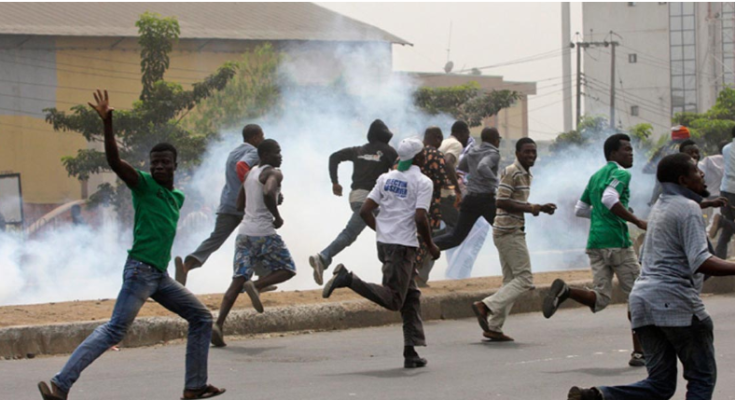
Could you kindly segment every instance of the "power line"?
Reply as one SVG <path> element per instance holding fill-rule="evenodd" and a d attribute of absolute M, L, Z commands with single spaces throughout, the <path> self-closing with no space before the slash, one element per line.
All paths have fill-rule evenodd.
<path fill-rule="evenodd" d="M 471 71 L 475 69 L 479 70 L 496 68 L 506 66 L 514 65 L 529 62 L 537 61 L 548 58 L 552 58 L 560 56 L 563 54 L 563 50 L 555 49 L 556 50 L 549 51 L 542 53 L 517 59 L 486 66 L 472 68 L 468 69 L 464 69 L 457 72 L 466 72 Z"/>

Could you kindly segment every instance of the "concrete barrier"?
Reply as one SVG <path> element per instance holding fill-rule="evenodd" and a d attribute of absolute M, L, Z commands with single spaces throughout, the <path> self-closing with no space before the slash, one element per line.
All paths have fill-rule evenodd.
<path fill-rule="evenodd" d="M 355 300 L 342 302 L 267 308 L 265 313 L 259 314 L 252 310 L 239 310 L 231 312 L 226 325 L 226 335 L 235 335 L 347 329 L 386 325 L 400 322 L 400 314 L 383 309 L 365 300 Z M 54 325 L 9 327 L 0 329 L 0 357 L 8 359 L 26 357 L 30 355 L 49 355 L 70 353 L 98 326 L 105 322 L 96 321 Z M 139 347 L 165 343 L 172 340 L 185 338 L 187 333 L 187 323 L 179 317 L 150 317 L 136 319 L 120 346 L 127 347 Z M 422 318 L 426 320 L 470 318 L 474 316 L 469 304 L 498 291 L 494 289 L 485 291 L 457 292 L 422 297 Z M 527 292 L 517 300 L 511 313 L 540 312 L 543 298 L 550 288 L 546 285 Z M 731 293 L 735 291 L 735 277 L 709 279 L 705 285 L 703 293 Z M 623 303 L 626 299 L 615 282 L 612 304 Z M 572 287 L 592 286 L 590 281 L 570 283 Z M 566 301 L 561 308 L 581 307 L 577 302 Z"/>

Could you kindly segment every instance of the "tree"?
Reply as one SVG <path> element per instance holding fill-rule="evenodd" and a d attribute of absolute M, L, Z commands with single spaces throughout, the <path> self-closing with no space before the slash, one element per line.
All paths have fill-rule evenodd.
<path fill-rule="evenodd" d="M 616 132 L 610 128 L 607 118 L 602 116 L 592 116 L 584 115 L 576 129 L 559 134 L 554 140 L 550 147 L 551 152 L 557 152 L 572 146 L 582 146 L 599 141 Z"/>
<path fill-rule="evenodd" d="M 193 84 L 191 90 L 184 90 L 181 84 L 164 81 L 164 75 L 169 66 L 169 54 L 180 32 L 179 25 L 175 17 L 161 18 L 158 14 L 144 13 L 136 23 L 140 34 L 138 42 L 141 47 L 141 67 L 143 88 L 139 100 L 134 103 L 131 111 L 116 110 L 114 118 L 115 133 L 120 143 L 120 156 L 137 168 L 144 170 L 148 168 L 148 152 L 154 144 L 167 141 L 177 147 L 179 158 L 179 167 L 184 174 L 200 162 L 200 158 L 206 148 L 206 135 L 195 135 L 179 124 L 181 117 L 201 102 L 224 88 L 235 74 L 236 66 L 231 63 L 224 64 L 217 71 L 200 82 Z M 53 125 L 55 131 L 77 131 L 91 142 L 103 142 L 103 126 L 97 114 L 85 105 L 76 105 L 67 113 L 53 108 L 45 109 L 47 122 Z M 84 149 L 78 151 L 76 156 L 63 157 L 62 161 L 69 175 L 86 181 L 90 175 L 109 170 L 103 153 L 94 149 Z M 93 200 L 109 200 L 115 202 L 119 212 L 122 204 L 119 190 L 109 185 L 101 185 L 100 190 L 93 196 Z"/>
<path fill-rule="evenodd" d="M 223 129 L 235 127 L 242 124 L 244 120 L 258 118 L 273 110 L 278 103 L 280 98 L 277 69 L 282 57 L 270 44 L 266 44 L 246 53 L 234 65 L 237 71 L 231 81 L 221 90 L 199 103 L 195 111 L 185 118 L 183 122 L 186 127 L 207 137 L 217 137 L 219 132 Z"/>
<path fill-rule="evenodd" d="M 466 84 L 457 86 L 432 88 L 426 87 L 419 88 L 414 94 L 414 101 L 417 106 L 428 114 L 433 115 L 444 113 L 450 115 L 455 119 L 466 121 L 471 128 L 482 125 L 484 119 L 495 115 L 501 110 L 510 106 L 521 97 L 516 91 L 505 90 L 486 92 L 482 91 L 480 85 L 473 81 Z"/>
<path fill-rule="evenodd" d="M 704 113 L 685 112 L 681 113 L 676 113 L 673 120 L 675 124 L 680 124 L 688 127 L 692 135 L 699 143 L 705 154 L 717 154 L 721 143 L 732 141 L 732 131 L 735 126 L 735 89 L 727 87 L 720 92 L 714 106 Z"/>

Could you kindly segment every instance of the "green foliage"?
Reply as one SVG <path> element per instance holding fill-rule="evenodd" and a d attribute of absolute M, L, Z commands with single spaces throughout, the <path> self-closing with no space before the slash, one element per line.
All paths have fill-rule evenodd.
<path fill-rule="evenodd" d="M 696 113 L 690 112 L 676 113 L 673 119 L 674 123 L 684 125 L 688 127 L 692 135 L 696 140 L 706 155 L 717 154 L 719 151 L 719 147 L 722 142 L 728 142 L 732 140 L 732 131 L 735 127 L 735 89 L 729 87 L 722 90 L 719 94 L 715 104 L 712 108 L 703 113 Z"/>
<path fill-rule="evenodd" d="M 601 116 L 592 116 L 584 115 L 577 129 L 559 134 L 550 147 L 550 151 L 555 152 L 560 151 L 571 146 L 581 146 L 601 140 L 615 132 L 609 128 L 608 118 Z"/>
<path fill-rule="evenodd" d="M 172 51 L 174 42 L 178 39 L 180 32 L 180 28 L 178 22 L 175 17 L 161 18 L 161 16 L 155 13 L 145 12 L 135 24 L 139 31 L 139 44 L 142 48 L 141 53 L 141 64 L 143 89 L 140 97 L 142 101 L 152 96 L 153 88 L 156 82 L 163 80 L 165 71 L 169 68 L 169 58 L 168 54 Z"/>
<path fill-rule="evenodd" d="M 414 101 L 417 106 L 430 115 L 443 114 L 451 115 L 454 119 L 466 121 L 470 127 L 480 126 L 485 118 L 492 117 L 504 108 L 509 107 L 521 97 L 518 92 L 506 90 L 486 92 L 482 91 L 480 85 L 473 81 L 466 84 L 457 86 L 432 88 L 426 87 L 419 88 L 414 94 Z"/>
<path fill-rule="evenodd" d="M 651 152 L 654 146 L 652 139 L 652 137 L 654 130 L 652 125 L 648 123 L 642 123 L 634 126 L 630 128 L 628 133 L 631 138 L 634 148 L 647 154 Z"/>
<path fill-rule="evenodd" d="M 213 94 L 199 103 L 195 111 L 182 121 L 191 130 L 208 137 L 216 137 L 221 130 L 242 125 L 243 121 L 261 117 L 274 108 L 278 103 L 280 96 L 279 87 L 277 83 L 277 69 L 282 57 L 273 48 L 269 43 L 246 53 L 233 65 L 237 72 L 229 83 L 221 90 Z"/>
<path fill-rule="evenodd" d="M 178 123 L 184 116 L 204 100 L 225 88 L 236 72 L 236 65 L 228 62 L 202 81 L 193 84 L 191 90 L 185 90 L 179 83 L 163 81 L 163 75 L 169 65 L 169 53 L 179 33 L 179 26 L 175 18 L 161 18 L 155 14 L 145 13 L 136 24 L 140 31 L 141 59 L 141 70 L 143 78 L 143 89 L 139 101 L 134 102 L 132 110 L 115 110 L 114 115 L 114 129 L 121 157 L 137 169 L 148 169 L 149 151 L 156 143 L 165 142 L 173 144 L 178 149 L 179 169 L 185 176 L 192 167 L 198 164 L 207 144 L 207 136 L 194 134 Z M 75 131 L 91 142 L 100 142 L 104 140 L 102 123 L 96 112 L 85 105 L 73 106 L 68 113 L 53 108 L 45 109 L 47 122 L 57 131 Z M 109 170 L 104 153 L 93 149 L 82 149 L 74 156 L 63 157 L 62 161 L 69 175 L 86 181 L 91 175 Z M 127 195 L 124 200 L 118 197 L 127 189 L 122 185 L 115 189 L 108 185 L 100 188 L 101 192 L 93 196 L 93 200 L 103 201 L 121 206 L 129 200 Z M 118 207 L 119 213 L 127 211 Z"/>

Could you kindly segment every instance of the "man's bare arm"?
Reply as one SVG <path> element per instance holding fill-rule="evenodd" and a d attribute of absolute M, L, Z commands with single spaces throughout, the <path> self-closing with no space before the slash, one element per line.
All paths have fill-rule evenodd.
<path fill-rule="evenodd" d="M 379 206 L 374 200 L 368 198 L 363 204 L 360 210 L 360 215 L 367 225 L 369 227 L 374 231 L 376 230 L 376 222 L 374 212 Z"/>
<path fill-rule="evenodd" d="M 109 105 L 109 97 L 106 89 L 103 94 L 99 89 L 94 95 L 97 104 L 88 103 L 98 114 L 103 121 L 104 127 L 104 137 L 105 153 L 108 164 L 112 170 L 118 177 L 130 187 L 136 187 L 138 183 L 139 177 L 138 172 L 128 163 L 120 158 L 116 141 L 114 136 L 112 124 L 112 116 L 114 108 Z"/>
<path fill-rule="evenodd" d="M 274 217 L 274 225 L 278 230 L 283 224 L 283 220 L 280 215 L 278 208 L 278 195 L 283 177 L 281 170 L 271 168 L 263 172 L 261 176 L 261 180 L 264 184 L 264 204 Z"/>

